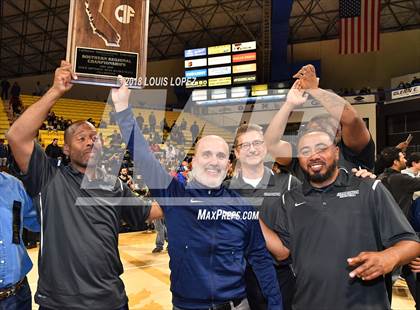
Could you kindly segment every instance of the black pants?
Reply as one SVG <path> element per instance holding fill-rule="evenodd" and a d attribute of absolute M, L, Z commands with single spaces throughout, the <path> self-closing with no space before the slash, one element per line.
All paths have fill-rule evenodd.
<path fill-rule="evenodd" d="M 25 279 L 23 284 L 20 288 L 16 293 L 16 294 L 9 297 L 0 301 L 0 309 L 5 310 L 31 310 L 32 308 L 32 301 L 30 288 L 27 279 Z"/>
<path fill-rule="evenodd" d="M 295 290 L 296 279 L 291 269 L 288 265 L 284 266 L 276 266 L 275 268 L 277 276 L 279 286 L 281 291 L 283 303 L 283 310 L 292 310 L 292 305 L 293 297 Z M 247 297 L 251 310 L 267 310 L 267 303 L 265 298 L 262 293 L 260 288 L 256 277 L 251 267 L 247 266 L 245 275 L 246 285 Z"/>

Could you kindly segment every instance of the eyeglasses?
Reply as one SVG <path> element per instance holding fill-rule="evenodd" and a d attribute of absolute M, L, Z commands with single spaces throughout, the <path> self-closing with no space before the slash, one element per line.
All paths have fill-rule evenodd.
<path fill-rule="evenodd" d="M 330 148 L 336 145 L 332 144 L 333 145 L 318 144 L 312 149 L 308 147 L 305 147 L 299 150 L 298 155 L 301 157 L 309 157 L 313 155 L 313 154 L 317 154 L 325 152 Z"/>
<path fill-rule="evenodd" d="M 251 144 L 254 148 L 257 148 L 263 145 L 264 143 L 264 141 L 262 140 L 255 140 L 251 142 L 246 142 L 239 144 L 236 146 L 239 150 L 243 150 L 247 151 L 251 148 Z"/>

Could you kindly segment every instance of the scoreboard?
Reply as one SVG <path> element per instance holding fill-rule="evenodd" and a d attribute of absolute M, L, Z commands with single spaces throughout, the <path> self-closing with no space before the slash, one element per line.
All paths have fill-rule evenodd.
<path fill-rule="evenodd" d="M 186 84 L 186 88 L 190 88 L 194 89 L 199 88 L 230 86 L 250 84 L 256 83 L 257 79 L 256 73 L 257 69 L 256 41 L 245 42 L 221 45 L 204 48 L 190 49 L 184 51 L 184 59 L 185 77 L 190 78 L 195 78 L 195 81 L 191 81 Z"/>

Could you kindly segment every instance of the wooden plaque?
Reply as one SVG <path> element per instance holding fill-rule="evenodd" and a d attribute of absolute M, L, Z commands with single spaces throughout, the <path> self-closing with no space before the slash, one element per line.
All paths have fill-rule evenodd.
<path fill-rule="evenodd" d="M 146 73 L 149 0 L 71 0 L 66 60 L 72 63 L 74 72 L 78 75 L 78 80 L 72 81 L 76 83 L 109 86 L 118 86 L 117 76 L 121 75 L 132 80 L 144 81 Z M 132 87 L 139 84 L 132 83 Z"/>

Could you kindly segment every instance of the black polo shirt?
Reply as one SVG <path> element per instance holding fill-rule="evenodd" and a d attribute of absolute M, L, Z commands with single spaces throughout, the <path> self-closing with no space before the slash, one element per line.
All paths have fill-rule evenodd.
<path fill-rule="evenodd" d="M 351 172 L 352 168 L 361 168 L 373 171 L 375 163 L 375 145 L 372 138 L 370 138 L 370 141 L 360 153 L 356 153 L 346 146 L 342 140 L 336 145 L 339 147 L 339 159 L 338 164 L 339 168 L 343 168 L 350 172 Z M 301 167 L 300 167 L 296 149 L 294 149 L 294 156 L 291 162 L 288 167 L 289 171 L 301 181 L 305 180 L 305 174 Z"/>
<path fill-rule="evenodd" d="M 259 211 L 266 209 L 279 208 L 278 200 L 285 192 L 300 185 L 301 183 L 298 179 L 287 173 L 276 174 L 266 167 L 264 167 L 264 173 L 263 177 L 255 189 L 252 185 L 245 182 L 240 174 L 225 182 L 225 186 L 230 189 L 235 191 L 245 198 Z M 269 228 L 273 229 L 274 222 L 275 218 L 268 216 L 262 219 Z M 271 213 L 264 212 L 259 214 L 265 216 L 271 214 Z"/>
<path fill-rule="evenodd" d="M 330 186 L 322 190 L 314 189 L 306 180 L 301 187 L 287 192 L 282 197 L 279 202 L 281 206 L 277 208 L 275 229 L 286 246 L 290 249 L 295 273 L 297 278 L 296 291 L 294 298 L 294 310 L 379 310 L 390 309 L 383 277 L 370 281 L 350 278 L 347 259 L 358 255 L 361 251 L 380 251 L 402 240 L 418 240 L 413 230 L 391 195 L 379 181 L 357 178 L 341 170 L 337 180 Z"/>
<path fill-rule="evenodd" d="M 123 273 L 123 267 L 119 257 L 118 244 L 119 221 L 124 206 L 130 205 L 136 210 L 139 218 L 146 220 L 150 212 L 150 206 L 135 207 L 143 203 L 116 177 L 104 174 L 97 179 L 90 182 L 79 172 L 70 166 L 58 167 L 52 165 L 39 145 L 35 144 L 27 174 L 22 179 L 28 192 L 33 196 L 38 208 L 41 224 L 41 246 L 39 254 L 39 278 L 35 301 L 42 306 L 53 309 L 68 310 L 83 309 L 112 310 L 124 306 L 128 301 L 122 281 L 119 276 Z"/>
<path fill-rule="evenodd" d="M 255 189 L 252 185 L 245 182 L 240 174 L 225 182 L 225 186 L 241 195 L 242 197 L 247 199 L 259 212 L 260 217 L 269 228 L 273 230 L 275 225 L 276 215 L 275 209 L 279 208 L 279 198 L 288 190 L 295 188 L 301 184 L 299 180 L 288 173 L 276 174 L 266 167 L 264 167 L 264 173 L 263 177 Z M 281 262 L 280 265 L 288 265 L 291 261 L 288 259 Z M 268 212 L 260 212 L 263 210 L 272 210 Z"/>

